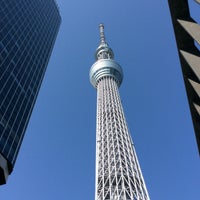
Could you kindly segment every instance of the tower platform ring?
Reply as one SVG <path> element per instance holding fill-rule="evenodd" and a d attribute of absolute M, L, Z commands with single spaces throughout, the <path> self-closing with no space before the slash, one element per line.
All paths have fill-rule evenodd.
<path fill-rule="evenodd" d="M 97 86 L 98 81 L 102 78 L 107 76 L 108 77 L 113 77 L 117 82 L 118 86 L 120 86 L 122 82 L 123 78 L 123 72 L 121 66 L 115 61 L 111 59 L 101 59 L 97 61 L 92 65 L 89 75 L 91 84 L 96 88 Z"/>

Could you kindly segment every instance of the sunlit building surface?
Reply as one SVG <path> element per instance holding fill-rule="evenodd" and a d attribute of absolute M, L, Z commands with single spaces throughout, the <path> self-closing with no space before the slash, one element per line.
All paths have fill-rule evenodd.
<path fill-rule="evenodd" d="M 100 44 L 96 51 L 95 56 L 97 61 L 93 64 L 90 70 L 90 82 L 97 90 L 97 106 L 96 149 L 96 171 L 95 200 L 149 200 L 149 196 L 145 184 L 134 147 L 131 137 L 129 133 L 123 110 L 118 89 L 118 88 L 122 82 L 123 74 L 121 66 L 114 60 L 114 55 L 112 50 L 105 41 L 104 28 L 102 24 L 100 24 Z"/>
<path fill-rule="evenodd" d="M 0 184 L 5 184 L 8 176 L 12 171 L 21 145 L 28 122 L 44 75 L 60 25 L 61 19 L 56 3 L 52 0 L 0 0 Z"/>
<path fill-rule="evenodd" d="M 200 41 L 200 26 L 190 15 L 190 11 L 188 3 L 188 0 L 168 0 L 174 31 L 177 44 L 178 52 L 184 80 L 186 90 L 189 104 L 195 133 L 198 147 L 200 152 L 200 53 L 199 49 Z M 196 0 L 196 6 L 200 6 L 200 0 Z"/>

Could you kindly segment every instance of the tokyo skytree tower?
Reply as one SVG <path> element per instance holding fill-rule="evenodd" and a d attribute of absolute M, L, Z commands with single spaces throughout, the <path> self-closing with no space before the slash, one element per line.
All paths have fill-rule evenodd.
<path fill-rule="evenodd" d="M 104 30 L 103 24 L 100 24 L 100 44 L 97 49 L 95 55 L 97 61 L 92 66 L 90 70 L 90 82 L 97 90 L 97 110 L 96 141 L 96 175 L 95 200 L 149 200 L 149 196 L 145 184 L 131 137 L 129 133 L 120 98 L 118 88 L 122 82 L 123 74 L 121 67 L 114 59 L 114 55 L 112 50 L 105 41 Z"/>

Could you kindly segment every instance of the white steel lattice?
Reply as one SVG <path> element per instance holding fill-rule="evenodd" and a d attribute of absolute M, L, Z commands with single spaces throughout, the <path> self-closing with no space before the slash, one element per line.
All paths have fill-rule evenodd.
<path fill-rule="evenodd" d="M 97 48 L 95 56 L 97 61 L 92 66 L 90 70 L 90 82 L 97 90 L 97 116 L 96 139 L 96 177 L 95 200 L 149 200 L 148 194 L 142 174 L 136 154 L 131 137 L 129 133 L 123 110 L 119 94 L 118 88 L 122 82 L 123 74 L 121 67 L 114 59 L 114 54 L 112 50 L 105 41 L 104 30 L 103 24 L 100 24 L 100 37 L 101 41 L 99 47 Z"/>
<path fill-rule="evenodd" d="M 148 194 L 146 188 L 137 158 L 131 138 L 129 134 L 118 90 L 118 86 L 114 78 L 110 77 L 104 77 L 98 82 L 97 89 L 97 109 L 96 152 L 96 200 L 149 200 Z"/>

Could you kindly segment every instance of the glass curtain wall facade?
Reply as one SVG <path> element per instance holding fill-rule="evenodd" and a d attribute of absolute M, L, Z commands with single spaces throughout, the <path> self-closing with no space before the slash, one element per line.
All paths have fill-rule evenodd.
<path fill-rule="evenodd" d="M 0 0 L 0 184 L 5 184 L 8 175 L 12 172 L 24 135 L 38 92 L 46 69 L 59 28 L 61 21 L 61 19 L 58 8 L 54 0 Z"/>

